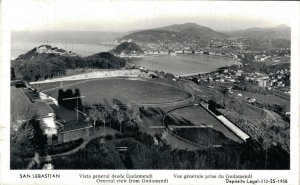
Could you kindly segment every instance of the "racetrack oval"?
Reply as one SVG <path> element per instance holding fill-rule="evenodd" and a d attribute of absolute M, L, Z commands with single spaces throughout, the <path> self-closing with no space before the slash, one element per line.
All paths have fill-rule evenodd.
<path fill-rule="evenodd" d="M 88 106 L 91 105 L 98 105 L 113 104 L 115 100 L 121 103 L 126 105 L 130 104 L 134 104 L 147 106 L 161 106 L 170 105 L 192 101 L 194 97 L 189 93 L 175 86 L 167 84 L 154 81 L 146 80 L 133 79 L 117 78 L 108 78 L 104 79 L 97 79 L 87 80 L 70 84 L 61 88 L 55 88 L 43 91 L 47 94 L 57 99 L 70 98 L 70 96 L 85 96 L 81 100 L 82 105 Z M 65 97 L 58 97 L 63 95 Z M 75 95 L 75 91 L 77 94 Z"/>

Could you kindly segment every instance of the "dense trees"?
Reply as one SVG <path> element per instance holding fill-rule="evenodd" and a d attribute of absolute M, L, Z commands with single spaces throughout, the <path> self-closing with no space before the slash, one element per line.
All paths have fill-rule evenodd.
<path fill-rule="evenodd" d="M 51 53 L 38 53 L 31 51 L 23 55 L 20 55 L 17 59 L 12 61 L 12 66 L 11 70 L 12 78 L 15 73 L 18 78 L 30 81 L 36 81 L 40 79 L 47 79 L 59 76 L 65 75 L 67 69 L 84 68 L 98 68 L 103 69 L 120 68 L 125 66 L 125 60 L 106 52 L 100 53 L 84 58 L 77 56 L 60 55 Z"/>
<path fill-rule="evenodd" d="M 128 54 L 139 54 L 144 53 L 143 51 L 136 43 L 132 42 L 124 42 L 122 43 L 112 50 L 112 53 L 119 54 L 123 53 Z"/>
<path fill-rule="evenodd" d="M 101 53 L 95 54 L 91 56 L 84 58 L 83 62 L 82 67 L 91 68 L 111 69 L 114 68 L 120 68 L 125 66 L 125 60 L 115 56 L 107 52 L 103 52 Z"/>
<path fill-rule="evenodd" d="M 26 165 L 26 162 L 24 163 L 25 158 L 28 158 L 33 157 L 35 152 L 43 155 L 46 151 L 47 147 L 47 137 L 44 132 L 45 128 L 45 124 L 40 120 L 36 119 L 36 117 L 34 117 L 24 122 L 17 127 L 11 128 L 11 136 L 10 134 L 11 140 L 11 168 L 15 169 L 22 168 L 26 167 L 21 165 Z"/>
<path fill-rule="evenodd" d="M 51 78 L 56 76 L 60 76 L 65 74 L 67 66 L 65 62 L 62 58 L 56 57 L 58 58 L 54 57 L 53 58 L 37 60 L 29 60 L 25 62 L 24 61 L 21 65 L 15 64 L 14 65 L 18 73 L 22 79 L 30 81 L 35 81 L 41 79 L 46 79 Z"/>
<path fill-rule="evenodd" d="M 87 145 L 86 149 L 66 157 L 53 159 L 55 167 L 59 169 L 63 168 L 88 169 L 121 169 L 125 168 L 136 169 L 266 169 L 289 169 L 289 154 L 283 150 L 278 146 L 271 146 L 267 151 L 254 141 L 249 141 L 245 143 L 227 145 L 217 148 L 211 148 L 193 151 L 173 149 L 163 141 L 161 145 L 154 144 L 153 137 L 144 133 L 139 132 L 133 135 L 124 135 L 109 139 L 99 138 L 92 141 Z M 125 152 L 119 152 L 117 147 L 126 147 L 129 149 Z M 268 157 L 266 158 L 266 152 L 268 152 Z"/>
<path fill-rule="evenodd" d="M 74 154 L 60 158 L 56 158 L 53 160 L 53 164 L 56 169 L 124 169 L 125 167 L 121 160 L 121 159 L 117 150 L 116 149 L 115 143 L 109 140 L 105 140 L 104 138 L 98 138 L 93 140 L 87 144 L 85 149 L 83 151 L 83 149 Z"/>

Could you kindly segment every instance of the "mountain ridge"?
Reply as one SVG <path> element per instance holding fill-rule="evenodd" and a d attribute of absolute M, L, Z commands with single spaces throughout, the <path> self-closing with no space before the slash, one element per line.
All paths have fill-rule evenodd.
<path fill-rule="evenodd" d="M 270 27 L 254 27 L 241 30 L 238 30 L 227 33 L 231 36 L 236 37 L 237 37 L 260 38 L 258 37 L 273 38 L 279 38 L 290 39 L 291 35 L 291 28 L 288 26 L 283 24 L 279 24 L 281 25 L 278 25 Z"/>
<path fill-rule="evenodd" d="M 183 24 L 174 24 L 167 26 L 161 27 L 142 30 L 138 30 L 130 32 L 126 35 L 120 38 L 116 39 L 116 41 L 121 42 L 132 40 L 138 43 L 154 43 L 158 44 L 165 43 L 183 43 L 191 41 L 201 41 L 205 42 L 211 39 L 223 39 L 231 37 L 238 37 L 255 38 L 259 37 L 272 38 L 281 38 L 290 39 L 290 27 L 286 25 L 282 24 L 271 27 L 254 27 L 240 30 L 228 31 L 217 31 L 205 26 L 199 25 L 195 23 L 185 23 Z"/>
<path fill-rule="evenodd" d="M 122 42 L 127 41 L 131 39 L 135 42 L 144 42 L 159 43 L 163 42 L 170 43 L 175 43 L 180 42 L 182 43 L 191 40 L 205 40 L 215 38 L 227 38 L 226 34 L 213 30 L 210 28 L 196 24 L 197 23 L 186 23 L 184 24 L 175 24 L 163 27 L 156 28 L 144 30 L 139 31 L 131 33 L 125 36 L 118 39 L 117 40 L 118 42 Z"/>

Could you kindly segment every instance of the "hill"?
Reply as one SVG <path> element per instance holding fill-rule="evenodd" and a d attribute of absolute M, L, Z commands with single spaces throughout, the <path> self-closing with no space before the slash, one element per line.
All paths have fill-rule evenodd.
<path fill-rule="evenodd" d="M 118 55 L 123 53 L 126 54 L 140 54 L 144 53 L 143 51 L 136 43 L 132 42 L 124 42 L 122 43 L 114 48 L 114 49 L 110 51 L 115 54 L 119 54 Z"/>
<path fill-rule="evenodd" d="M 225 38 L 226 36 L 226 34 L 213 30 L 210 28 L 193 23 L 187 23 L 183 24 L 177 24 L 159 28 L 156 29 L 159 30 L 165 30 L 165 31 L 181 33 L 186 34 L 192 37 L 196 37 L 211 38 Z"/>
<path fill-rule="evenodd" d="M 138 31 L 129 34 L 121 38 L 117 39 L 117 41 L 121 42 L 125 41 L 132 40 L 135 42 L 142 43 L 153 43 L 160 44 L 161 42 L 171 44 L 174 43 L 199 42 L 214 38 L 226 38 L 227 36 L 226 34 L 219 32 L 213 30 L 207 27 L 201 26 L 197 24 L 193 23 L 186 23 L 184 24 L 177 24 L 164 27 L 146 30 Z"/>
<path fill-rule="evenodd" d="M 124 67 L 126 62 L 124 59 L 117 57 L 112 54 L 108 52 L 102 52 L 84 58 L 85 66 L 91 68 L 111 69 L 115 69 L 119 68 Z"/>
<path fill-rule="evenodd" d="M 77 54 L 70 51 L 68 53 L 66 50 L 57 48 L 58 47 L 53 47 L 49 45 L 41 45 L 41 46 L 33 48 L 33 49 L 24 54 L 19 55 L 16 59 L 16 60 L 20 60 L 25 61 L 23 60 L 28 60 L 32 59 L 36 57 L 51 56 L 66 56 L 64 57 L 78 56 Z"/>
<path fill-rule="evenodd" d="M 163 27 L 144 30 L 128 32 L 126 36 L 116 39 L 116 41 L 120 42 L 124 42 L 130 40 L 139 43 L 149 43 L 158 44 L 167 43 L 165 44 L 186 43 L 205 44 L 206 46 L 208 40 L 215 39 L 222 39 L 231 37 L 233 38 L 242 37 L 252 39 L 258 39 L 262 38 L 271 39 L 279 39 L 290 40 L 291 34 L 291 28 L 285 25 L 280 25 L 272 27 L 262 28 L 258 27 L 228 32 L 219 32 L 207 27 L 203 26 L 193 23 L 186 23 L 184 24 L 176 24 L 168 26 Z"/>
<path fill-rule="evenodd" d="M 286 39 L 290 40 L 291 34 L 291 28 L 285 25 L 279 25 L 274 27 L 264 28 L 256 27 L 243 30 L 239 30 L 228 33 L 231 37 L 236 37 L 255 38 L 265 38 L 282 39 Z"/>
<path fill-rule="evenodd" d="M 125 60 L 106 52 L 94 54 L 94 55 L 83 58 L 71 52 L 68 52 L 62 49 L 48 45 L 41 45 L 41 46 L 34 48 L 26 53 L 19 56 L 14 60 L 11 61 L 11 65 L 14 71 L 17 78 L 26 80 L 31 81 L 36 81 L 42 79 L 47 79 L 59 76 L 65 75 L 66 69 L 85 68 L 99 68 L 103 69 L 120 68 L 125 66 Z"/>

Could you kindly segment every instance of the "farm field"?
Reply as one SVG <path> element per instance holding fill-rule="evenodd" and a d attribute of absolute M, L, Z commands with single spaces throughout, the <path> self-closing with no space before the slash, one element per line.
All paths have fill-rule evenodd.
<path fill-rule="evenodd" d="M 197 128 L 181 129 L 175 131 L 180 136 L 191 141 L 207 146 L 212 145 L 216 145 L 227 144 L 237 142 L 241 142 L 243 141 L 239 138 L 218 120 L 214 117 L 201 106 L 191 106 L 189 107 L 184 107 L 170 112 L 165 122 L 167 125 L 169 121 L 169 123 L 175 125 L 195 125 L 208 126 L 212 126 L 212 128 Z"/>
<path fill-rule="evenodd" d="M 72 97 L 79 95 L 85 97 L 80 100 L 82 105 L 107 104 L 113 104 L 117 100 L 121 104 L 129 104 L 131 103 L 141 105 L 153 105 L 157 106 L 165 104 L 174 104 L 179 103 L 183 101 L 187 101 L 193 96 L 185 91 L 174 86 L 162 83 L 141 80 L 131 79 L 113 78 L 115 79 L 99 79 L 87 80 L 80 82 L 68 85 L 66 87 L 60 88 L 61 87 L 42 91 L 45 93 L 59 100 L 60 99 Z"/>

